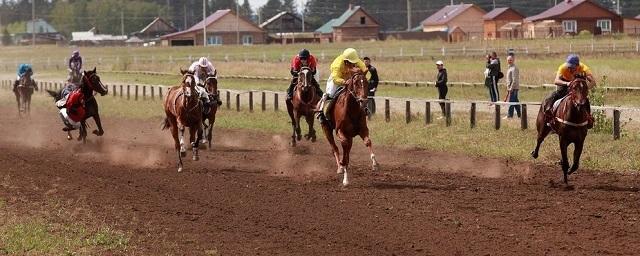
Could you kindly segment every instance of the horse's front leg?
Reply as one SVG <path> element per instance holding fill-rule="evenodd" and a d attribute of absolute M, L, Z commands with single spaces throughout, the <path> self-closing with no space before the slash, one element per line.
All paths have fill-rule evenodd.
<path fill-rule="evenodd" d="M 194 127 L 189 127 L 190 142 L 192 149 L 193 157 L 192 155 L 192 160 L 197 161 L 199 160 L 198 149 L 200 140 L 202 137 L 202 131 L 201 126 L 198 126 Z"/>
<path fill-rule="evenodd" d="M 295 138 L 298 142 L 299 141 L 302 139 L 300 123 L 301 116 L 299 115 L 301 114 L 296 111 L 294 111 L 294 126 Z"/>
<path fill-rule="evenodd" d="M 93 133 L 94 134 L 98 136 L 102 136 L 104 133 L 103 128 L 102 126 L 100 117 L 98 113 L 97 112 L 94 116 L 93 114 L 93 118 L 96 124 L 97 128 L 97 130 L 94 130 Z"/>
<path fill-rule="evenodd" d="M 169 118 L 171 133 L 174 140 L 174 147 L 177 154 L 178 159 L 177 162 L 178 170 L 176 170 L 180 173 L 183 169 L 182 156 L 181 148 L 182 146 L 179 137 L 178 132 L 179 130 L 176 121 Z"/>
<path fill-rule="evenodd" d="M 177 125 L 179 126 L 179 137 L 180 153 L 182 157 L 186 157 L 186 150 L 185 146 L 184 137 L 185 127 L 181 125 Z"/>
<path fill-rule="evenodd" d="M 315 142 L 316 140 L 316 132 L 314 128 L 314 119 L 312 114 L 307 114 L 309 115 L 305 115 L 305 119 L 308 125 L 308 134 L 304 136 L 307 140 L 311 140 L 311 142 Z"/>
<path fill-rule="evenodd" d="M 342 159 L 340 164 L 340 168 L 342 168 L 344 173 L 343 176 L 343 186 L 345 186 L 349 185 L 348 174 L 349 159 L 350 151 L 352 147 L 352 145 L 353 139 L 350 137 L 346 137 L 341 140 L 342 151 L 343 149 L 342 155 L 343 153 Z"/>
<path fill-rule="evenodd" d="M 369 136 L 369 131 L 367 127 L 365 127 L 360 134 L 361 139 L 362 138 L 365 145 L 369 150 L 370 154 L 370 158 L 372 161 L 372 171 L 377 171 L 379 167 L 379 165 L 376 159 L 376 157 L 373 150 L 372 143 L 372 142 Z"/>
<path fill-rule="evenodd" d="M 326 138 L 330 145 L 333 153 L 336 164 L 338 166 L 337 173 L 340 174 L 344 171 L 340 167 L 340 163 L 339 150 L 335 142 L 334 136 L 333 134 L 333 130 L 328 127 L 328 125 L 321 125 L 322 128 Z"/>
<path fill-rule="evenodd" d="M 79 134 L 78 141 L 82 140 L 83 143 L 86 144 L 87 131 L 85 130 L 87 129 L 86 124 L 86 120 L 85 120 L 81 121 L 81 122 Z"/>
<path fill-rule="evenodd" d="M 574 145 L 575 146 L 574 149 L 573 164 L 568 174 L 571 174 L 575 172 L 579 167 L 579 165 L 580 159 L 584 144 L 584 140 L 580 140 L 582 141 L 575 142 Z"/>
<path fill-rule="evenodd" d="M 563 172 L 563 176 L 565 184 L 568 185 L 568 175 L 569 165 L 568 161 L 567 150 L 569 143 L 570 142 L 567 142 L 565 138 L 560 137 L 560 148 L 562 160 L 561 158 L 561 167 Z"/>

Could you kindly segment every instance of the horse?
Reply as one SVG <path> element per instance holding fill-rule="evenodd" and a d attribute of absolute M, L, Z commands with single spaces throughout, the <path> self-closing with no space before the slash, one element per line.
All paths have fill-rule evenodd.
<path fill-rule="evenodd" d="M 296 145 L 296 140 L 300 141 L 302 137 L 300 123 L 300 118 L 304 116 L 308 125 L 309 132 L 304 135 L 305 139 L 314 142 L 316 141 L 316 132 L 313 127 L 314 123 L 314 113 L 315 107 L 320 99 L 317 95 L 313 78 L 313 74 L 309 68 L 304 67 L 300 70 L 297 84 L 294 90 L 292 99 L 286 102 L 288 113 L 291 119 L 292 128 L 293 132 L 291 138 L 291 145 L 295 147 Z"/>
<path fill-rule="evenodd" d="M 85 116 L 81 122 L 80 133 L 77 139 L 78 141 L 82 140 L 86 144 L 87 131 L 86 130 L 87 126 L 86 122 L 89 118 L 93 118 L 98 128 L 91 133 L 97 136 L 104 136 L 104 131 L 101 122 L 97 101 L 94 95 L 94 91 L 98 93 L 102 96 L 108 94 L 108 88 L 102 83 L 100 78 L 97 73 L 95 66 L 93 70 L 83 71 L 80 80 L 79 87 L 84 96 L 85 102 Z M 58 91 L 53 91 L 47 90 L 48 93 L 57 101 L 65 97 L 70 92 L 68 88 L 72 87 L 76 84 L 67 84 L 66 87 Z M 72 139 L 71 131 L 67 131 L 67 139 L 70 140 Z"/>
<path fill-rule="evenodd" d="M 335 103 L 328 111 L 327 116 L 330 120 L 321 124 L 324 133 L 331 147 L 338 167 L 337 174 L 343 174 L 343 186 L 349 185 L 348 175 L 349 155 L 352 145 L 353 137 L 360 136 L 363 140 L 365 145 L 369 150 L 372 163 L 372 170 L 376 171 L 379 165 L 374 154 L 367 124 L 368 83 L 365 76 L 362 72 L 355 72 L 348 82 L 342 92 L 334 99 Z M 334 127 L 337 136 L 341 143 L 343 153 L 341 159 L 339 155 L 339 150 L 335 142 L 333 133 Z"/>
<path fill-rule="evenodd" d="M 199 143 L 202 138 L 202 105 L 195 87 L 195 79 L 193 73 L 181 69 L 180 71 L 183 76 L 180 85 L 170 88 L 164 96 L 163 105 L 166 116 L 162 125 L 162 131 L 170 127 L 173 138 L 178 158 L 177 164 L 178 166 L 178 172 L 182 172 L 183 166 L 182 157 L 187 155 L 184 146 L 184 134 L 185 126 L 189 127 L 190 137 L 190 141 L 193 153 L 192 159 L 195 161 L 199 160 L 198 151 Z M 180 133 L 180 137 L 178 137 L 178 130 Z M 197 132 L 197 139 L 195 137 Z"/>
<path fill-rule="evenodd" d="M 18 113 L 21 117 L 23 114 L 30 115 L 30 107 L 32 94 L 34 93 L 34 89 L 38 91 L 37 83 L 32 79 L 31 75 L 32 74 L 28 72 L 19 79 L 19 83 L 14 92 L 16 98 L 18 109 Z"/>
<path fill-rule="evenodd" d="M 202 143 L 208 143 L 208 147 L 211 148 L 212 140 L 212 136 L 213 126 L 215 122 L 217 110 L 218 110 L 218 106 L 217 102 L 212 104 L 209 113 L 203 113 L 203 118 L 202 122 L 204 127 L 204 134 L 203 138 Z M 205 83 L 205 88 L 208 94 L 210 100 L 219 98 L 218 84 L 216 74 L 213 74 L 208 76 L 204 79 Z"/>
<path fill-rule="evenodd" d="M 568 176 L 576 171 L 579 167 L 579 163 L 587 133 L 588 115 L 587 102 L 589 89 L 587 82 L 584 78 L 579 77 L 570 82 L 568 95 L 560 100 L 558 107 L 553 116 L 554 119 L 549 126 L 545 119 L 544 102 L 539 111 L 536 124 L 538 134 L 536 148 L 530 153 L 534 159 L 538 158 L 540 146 L 549 133 L 554 132 L 558 134 L 562 160 L 561 161 L 564 183 L 568 186 Z M 574 149 L 573 164 L 570 169 L 567 154 L 567 147 L 573 143 Z"/>

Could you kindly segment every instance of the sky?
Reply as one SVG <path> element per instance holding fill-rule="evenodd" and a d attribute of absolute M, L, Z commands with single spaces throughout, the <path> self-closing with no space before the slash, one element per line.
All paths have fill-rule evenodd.
<path fill-rule="evenodd" d="M 264 5 L 269 0 L 249 0 L 249 2 L 252 8 L 255 10 L 260 7 Z M 304 2 L 306 3 L 307 0 L 296 0 L 297 4 L 299 9 L 303 1 Z M 241 4 L 245 1 L 243 0 L 242 0 L 237 1 Z"/>

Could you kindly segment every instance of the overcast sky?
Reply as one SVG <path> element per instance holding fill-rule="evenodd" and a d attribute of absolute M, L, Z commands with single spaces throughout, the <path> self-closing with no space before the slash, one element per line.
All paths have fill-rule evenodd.
<path fill-rule="evenodd" d="M 252 8 L 255 10 L 260 7 L 264 5 L 269 0 L 249 0 L 249 2 Z M 296 0 L 297 5 L 298 3 L 298 8 L 300 8 L 301 3 L 304 2 L 306 3 L 307 0 Z M 241 4 L 245 1 L 243 0 L 242 0 L 237 1 Z"/>

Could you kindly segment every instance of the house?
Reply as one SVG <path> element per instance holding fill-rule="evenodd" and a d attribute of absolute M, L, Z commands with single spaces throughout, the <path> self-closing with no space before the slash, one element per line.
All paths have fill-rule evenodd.
<path fill-rule="evenodd" d="M 35 44 L 56 44 L 61 43 L 65 40 L 64 36 L 60 33 L 52 26 L 43 19 L 37 19 L 34 21 L 30 21 L 26 22 L 26 32 L 22 33 L 15 33 L 14 38 L 15 43 L 24 45 L 33 43 L 33 31 L 35 31 Z"/>
<path fill-rule="evenodd" d="M 116 36 L 108 34 L 97 34 L 95 26 L 88 31 L 80 32 L 72 32 L 72 39 L 70 43 L 74 45 L 83 46 L 105 46 L 124 45 L 127 39 L 127 35 L 122 35 Z"/>
<path fill-rule="evenodd" d="M 142 30 L 132 33 L 132 35 L 146 42 L 151 41 L 159 41 L 161 36 L 179 31 L 169 23 L 160 17 L 157 17 L 145 27 Z"/>
<path fill-rule="evenodd" d="M 483 17 L 486 13 L 484 10 L 473 4 L 459 4 L 457 5 L 448 5 L 438 11 L 421 22 L 422 26 L 424 32 L 436 32 L 434 31 L 447 32 L 449 35 L 449 41 L 454 41 L 451 37 L 454 32 L 456 40 L 460 39 L 460 32 L 464 35 L 464 40 L 483 38 Z"/>
<path fill-rule="evenodd" d="M 628 35 L 640 35 L 640 15 L 638 15 L 638 16 L 630 18 L 624 18 L 623 23 L 623 25 L 624 33 Z"/>
<path fill-rule="evenodd" d="M 510 39 L 522 37 L 522 29 L 518 27 L 518 23 L 521 24 L 525 16 L 513 9 L 508 7 L 496 8 L 483 16 L 484 22 L 484 40 L 490 40 L 504 38 Z M 509 25 L 505 27 L 508 23 Z"/>
<path fill-rule="evenodd" d="M 321 42 L 342 42 L 364 40 L 379 40 L 380 24 L 376 19 L 365 11 L 365 9 L 360 6 L 349 5 L 349 8 L 340 17 L 333 19 L 326 23 L 314 32 L 320 37 Z"/>
<path fill-rule="evenodd" d="M 590 0 L 565 0 L 551 8 L 537 15 L 526 18 L 524 22 L 525 37 L 530 38 L 542 38 L 553 37 L 563 35 L 575 35 L 583 31 L 587 31 L 595 35 L 605 34 L 620 33 L 623 31 L 623 20 L 621 16 L 610 10 Z"/>
<path fill-rule="evenodd" d="M 246 19 L 238 16 L 229 9 L 216 11 L 205 19 L 186 30 L 161 36 L 162 45 L 167 46 L 183 46 L 204 45 L 204 34 L 203 30 L 206 26 L 207 45 L 239 44 L 241 43 L 246 45 L 257 44 L 262 44 L 266 42 L 266 34 L 264 30 L 257 25 Z"/>
<path fill-rule="evenodd" d="M 309 29 L 309 25 L 305 22 L 303 22 L 301 18 L 289 12 L 283 11 L 272 17 L 259 26 L 268 33 L 268 42 L 279 42 L 283 44 L 292 43 L 310 43 L 319 42 L 319 37 L 314 36 L 314 33 L 305 31 Z"/>

